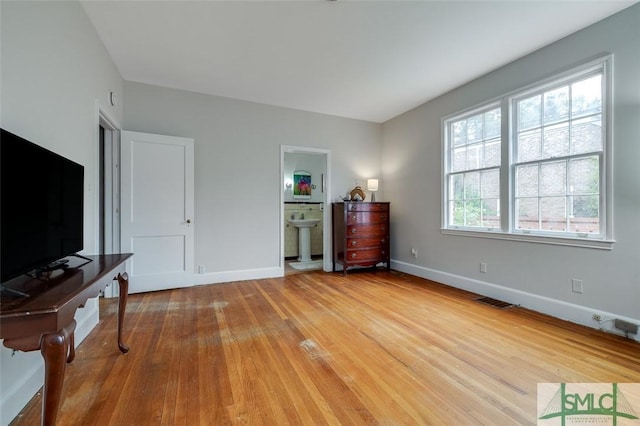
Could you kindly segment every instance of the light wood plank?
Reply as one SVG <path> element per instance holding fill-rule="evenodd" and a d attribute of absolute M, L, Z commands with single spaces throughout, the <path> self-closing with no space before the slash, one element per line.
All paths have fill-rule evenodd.
<path fill-rule="evenodd" d="M 501 310 L 475 302 L 477 295 L 400 273 L 379 271 L 339 274 L 318 272 L 288 275 L 282 278 L 228 283 L 130 296 L 124 336 L 131 352 L 122 356 L 116 346 L 116 307 L 113 301 L 101 301 L 102 321 L 78 349 L 75 362 L 68 366 L 58 421 L 61 425 L 96 425 L 331 424 L 536 424 L 537 384 L 541 382 L 640 382 L 640 344 L 626 339 L 575 325 L 518 307 Z M 35 397 L 12 424 L 18 426 L 39 423 L 40 397 Z"/>

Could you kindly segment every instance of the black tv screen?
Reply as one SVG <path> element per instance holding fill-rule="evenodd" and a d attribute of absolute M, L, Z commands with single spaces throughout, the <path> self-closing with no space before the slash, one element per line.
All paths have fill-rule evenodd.
<path fill-rule="evenodd" d="M 0 128 L 0 184 L 1 188 L 0 201 L 0 231 L 1 283 L 20 275 L 45 266 L 54 261 L 83 250 L 83 218 L 84 170 L 83 166 Z"/>

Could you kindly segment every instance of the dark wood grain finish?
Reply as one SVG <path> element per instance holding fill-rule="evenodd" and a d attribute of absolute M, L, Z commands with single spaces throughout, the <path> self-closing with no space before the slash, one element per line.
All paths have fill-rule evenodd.
<path fill-rule="evenodd" d="M 333 203 L 333 270 L 336 271 L 338 265 L 342 265 L 343 274 L 346 275 L 348 269 L 357 266 L 372 267 L 385 262 L 388 271 L 390 267 L 389 238 L 390 231 L 389 226 L 390 204 L 386 202 L 373 202 L 369 203 L 357 202 Z"/>
<path fill-rule="evenodd" d="M 120 286 L 120 313 L 118 319 L 118 335 L 117 342 L 121 352 L 125 353 L 128 349 L 122 342 L 122 330 L 127 300 L 128 284 L 126 275 L 116 272 L 132 254 L 115 254 L 86 257 L 90 262 L 77 267 L 70 267 L 34 278 L 30 277 L 19 277 L 2 285 L 28 295 L 28 297 L 4 294 L 0 301 L 0 337 L 5 347 L 25 352 L 40 350 L 44 360 L 45 374 L 42 405 L 41 425 L 55 425 L 63 386 L 66 365 L 75 359 L 74 334 L 76 324 L 74 317 L 76 310 L 85 304 L 89 298 L 96 297 L 106 285 L 117 279 Z"/>

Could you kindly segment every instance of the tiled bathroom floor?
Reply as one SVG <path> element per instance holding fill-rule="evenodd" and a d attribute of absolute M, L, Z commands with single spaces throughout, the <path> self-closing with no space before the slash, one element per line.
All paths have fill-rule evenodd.
<path fill-rule="evenodd" d="M 290 259 L 292 260 L 287 259 L 286 261 L 285 259 L 285 275 L 294 274 L 306 273 L 313 272 L 321 271 L 321 269 L 319 270 L 298 270 L 291 267 L 290 264 L 298 261 L 295 259 Z M 322 258 L 318 259 L 316 259 L 314 256 L 313 260 L 320 260 Z"/>

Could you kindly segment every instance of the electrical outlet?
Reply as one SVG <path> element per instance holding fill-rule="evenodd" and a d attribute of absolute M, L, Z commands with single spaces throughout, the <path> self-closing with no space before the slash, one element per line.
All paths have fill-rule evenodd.
<path fill-rule="evenodd" d="M 602 320 L 602 319 L 601 315 L 597 314 L 593 314 L 592 318 L 594 319 L 592 320 L 598 321 L 598 322 Z"/>
<path fill-rule="evenodd" d="M 571 280 L 572 284 L 572 291 L 576 293 L 583 293 L 583 281 L 578 279 L 573 279 Z"/>
<path fill-rule="evenodd" d="M 485 273 L 487 272 L 487 263 L 483 262 L 480 262 L 480 272 Z"/>
<path fill-rule="evenodd" d="M 415 258 L 418 258 L 418 253 L 416 248 L 411 248 L 411 256 Z"/>

